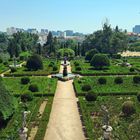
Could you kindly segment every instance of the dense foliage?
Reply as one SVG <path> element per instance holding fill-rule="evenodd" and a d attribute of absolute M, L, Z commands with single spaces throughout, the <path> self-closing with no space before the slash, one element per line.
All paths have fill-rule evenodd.
<path fill-rule="evenodd" d="M 95 54 L 100 53 L 95 49 L 91 49 L 93 50 L 88 51 L 86 54 L 85 60 L 91 61 L 91 60 Z"/>
<path fill-rule="evenodd" d="M 106 67 L 110 66 L 110 61 L 108 57 L 106 56 L 108 55 L 101 54 L 97 54 L 95 55 L 94 55 L 90 63 L 91 65 L 95 67 L 95 69 L 104 69 L 102 68 Z"/>
<path fill-rule="evenodd" d="M 128 45 L 127 46 L 128 42 L 128 39 L 126 33 L 126 32 L 121 31 L 118 27 L 118 26 L 114 29 L 111 28 L 111 25 L 108 25 L 108 23 L 106 23 L 103 25 L 103 29 L 95 32 L 92 34 L 85 37 L 87 38 L 83 41 L 82 48 L 82 55 L 85 55 L 86 52 L 92 49 L 97 49 L 100 53 L 104 53 L 112 55 L 127 49 Z"/>
<path fill-rule="evenodd" d="M 28 59 L 26 67 L 30 70 L 34 70 L 43 69 L 43 63 L 41 57 L 38 55 L 34 55 L 32 56 Z"/>
<path fill-rule="evenodd" d="M 5 120 L 9 119 L 9 118 L 14 112 L 16 105 L 16 101 L 12 95 L 8 92 L 3 84 L 2 79 L 0 79 L 0 125 L 4 119 Z"/>

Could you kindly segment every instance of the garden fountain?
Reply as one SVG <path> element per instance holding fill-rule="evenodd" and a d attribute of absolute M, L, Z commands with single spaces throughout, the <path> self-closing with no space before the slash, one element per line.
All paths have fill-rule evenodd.
<path fill-rule="evenodd" d="M 79 75 L 71 74 L 73 73 L 68 73 L 67 66 L 71 63 L 68 62 L 66 57 L 65 57 L 63 62 L 60 64 L 63 65 L 63 73 L 60 73 L 52 75 L 52 78 L 57 78 L 62 81 L 66 81 L 74 79 L 75 77 L 79 77 Z"/>

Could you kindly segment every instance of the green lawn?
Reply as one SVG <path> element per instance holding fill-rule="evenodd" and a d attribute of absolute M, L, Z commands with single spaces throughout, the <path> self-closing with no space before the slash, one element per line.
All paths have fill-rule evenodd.
<path fill-rule="evenodd" d="M 76 60 L 72 61 L 72 70 L 74 73 L 78 73 L 84 75 L 91 75 L 89 74 L 93 75 L 91 74 L 95 75 L 98 74 L 96 75 L 103 74 L 117 74 L 115 75 L 120 74 L 125 74 L 123 75 L 130 73 L 133 73 L 131 72 L 130 72 L 130 68 L 126 67 L 123 67 L 117 64 L 122 62 L 122 60 L 113 59 L 111 60 L 111 64 L 109 68 L 108 69 L 100 70 L 96 70 L 90 65 L 91 64 L 87 62 L 83 59 L 79 59 L 81 60 Z M 76 65 L 75 67 L 74 62 L 78 62 L 79 63 L 79 67 L 81 67 L 81 71 L 76 70 Z M 137 72 L 136 70 L 135 72 Z"/>
<path fill-rule="evenodd" d="M 34 75 L 47 75 L 55 73 L 58 73 L 59 71 L 60 65 L 60 61 L 57 61 L 53 59 L 54 60 L 44 59 L 43 62 L 43 66 L 44 66 L 43 70 L 32 71 L 28 71 L 26 67 L 24 66 L 20 68 L 17 68 L 17 71 L 13 73 L 9 73 L 5 75 L 8 76 L 12 75 L 11 76 L 13 75 L 16 76 L 21 76 L 25 75 L 29 76 Z M 53 67 L 49 67 L 50 62 L 54 62 L 55 63 L 53 64 L 57 66 L 57 70 L 53 70 Z"/>
<path fill-rule="evenodd" d="M 140 128 L 139 122 L 140 123 L 139 117 L 140 109 L 140 103 L 138 102 L 136 97 L 134 96 L 128 97 L 130 96 L 99 96 L 96 102 L 89 102 L 85 101 L 85 99 L 81 97 L 79 99 L 80 103 L 80 107 L 82 112 L 84 123 L 86 127 L 87 133 L 90 140 L 96 140 L 100 138 L 103 134 L 102 128 L 103 124 L 103 113 L 101 110 L 101 105 L 105 105 L 107 108 L 109 112 L 109 123 L 113 128 L 112 135 L 112 139 L 115 140 L 137 140 L 139 139 L 140 131 L 139 132 Z M 126 117 L 120 115 L 121 113 L 121 109 L 123 102 L 130 100 L 134 101 L 135 105 L 136 113 L 130 117 L 126 118 Z M 95 115 L 93 117 L 93 114 L 97 114 Z"/>
<path fill-rule="evenodd" d="M 107 81 L 108 82 L 104 85 L 100 85 L 98 82 L 98 79 L 101 77 L 84 77 L 80 78 L 80 81 L 79 79 L 75 79 L 74 82 L 74 86 L 75 84 L 76 91 L 78 94 L 85 93 L 87 92 L 83 91 L 82 90 L 82 86 L 86 84 L 88 84 L 92 87 L 92 91 L 96 93 L 105 94 L 110 94 L 114 93 L 119 94 L 124 93 L 128 94 L 126 93 L 130 92 L 128 93 L 133 92 L 139 92 L 140 90 L 140 84 L 134 84 L 133 81 L 133 76 L 125 77 L 127 76 L 122 76 L 123 80 L 123 83 L 121 84 L 115 84 L 114 82 L 115 76 L 105 76 L 105 77 Z"/>
<path fill-rule="evenodd" d="M 3 81 L 7 89 L 13 94 L 18 94 L 16 95 L 24 93 L 29 92 L 28 88 L 30 84 L 37 84 L 39 89 L 39 92 L 35 92 L 34 94 L 54 94 L 55 92 L 56 87 L 57 83 L 57 80 L 56 79 L 52 79 L 45 77 L 29 77 L 30 79 L 30 83 L 26 85 L 22 85 L 20 80 L 22 79 L 18 77 L 19 78 L 3 78 Z"/>
<path fill-rule="evenodd" d="M 44 98 L 37 97 L 33 97 L 35 98 L 31 101 L 26 103 L 28 107 L 28 111 L 29 110 L 32 112 L 28 115 L 27 120 L 27 125 L 29 130 L 29 134 L 30 133 L 32 126 L 32 122 L 36 122 L 39 123 L 39 127 L 42 123 L 42 122 L 44 123 L 44 127 L 42 128 L 44 128 L 41 133 L 39 133 L 40 134 L 40 138 L 43 138 L 45 134 L 46 129 L 48 121 L 49 121 L 49 117 L 52 105 L 53 97 L 46 97 L 48 98 L 48 102 L 45 109 L 43 116 L 41 120 L 38 120 L 37 116 L 39 108 L 42 102 L 43 99 L 44 101 Z M 23 109 L 22 104 L 19 104 L 19 106 L 12 117 L 8 122 L 6 126 L 4 127 L 6 128 L 1 129 L 0 132 L 0 140 L 9 140 L 7 139 L 15 140 L 19 140 L 19 137 L 18 132 L 22 125 L 22 113 Z M 38 133 L 37 132 L 36 138 L 38 135 Z M 47 114 L 44 113 L 48 112 L 47 113 Z M 47 116 L 44 116 L 45 115 Z"/>

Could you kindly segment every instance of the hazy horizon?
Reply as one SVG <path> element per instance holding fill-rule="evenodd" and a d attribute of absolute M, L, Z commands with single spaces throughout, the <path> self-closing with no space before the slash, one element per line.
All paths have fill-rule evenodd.
<path fill-rule="evenodd" d="M 127 29 L 128 31 L 132 31 L 132 29 L 135 25 L 140 24 L 139 17 L 140 19 L 140 7 L 139 9 L 140 1 L 138 0 L 122 0 L 124 1 L 118 0 L 105 0 L 107 1 L 99 0 L 63 0 L 27 0 L 20 1 L 18 0 L 0 0 L 1 3 L 0 8 L 0 20 L 1 18 L 0 27 L 0 31 L 6 31 L 6 28 L 10 27 L 25 28 L 23 29 L 32 28 L 36 28 L 39 30 L 43 28 L 50 30 L 74 30 L 75 32 L 90 33 L 99 29 L 101 29 L 102 25 L 106 18 L 108 19 L 110 24 L 114 27 L 117 25 L 122 29 Z"/>

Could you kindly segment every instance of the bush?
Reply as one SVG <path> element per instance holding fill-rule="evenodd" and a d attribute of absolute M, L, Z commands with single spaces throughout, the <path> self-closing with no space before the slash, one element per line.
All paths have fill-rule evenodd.
<path fill-rule="evenodd" d="M 138 93 L 137 96 L 138 101 L 140 102 L 140 93 Z"/>
<path fill-rule="evenodd" d="M 6 62 L 3 62 L 3 63 L 6 67 L 8 64 L 7 60 Z"/>
<path fill-rule="evenodd" d="M 20 56 L 20 58 L 18 58 L 22 61 L 26 59 L 25 58 L 24 56 Z"/>
<path fill-rule="evenodd" d="M 30 82 L 30 78 L 28 77 L 22 77 L 21 80 L 21 84 L 28 84 Z"/>
<path fill-rule="evenodd" d="M 101 54 L 95 54 L 92 59 L 90 63 L 92 67 L 93 65 L 95 68 L 96 69 L 103 69 L 103 67 L 107 67 L 110 66 L 110 61 L 107 55 Z"/>
<path fill-rule="evenodd" d="M 123 81 L 122 77 L 116 77 L 114 81 L 114 83 L 118 84 L 122 84 L 123 82 Z"/>
<path fill-rule="evenodd" d="M 82 70 L 80 66 L 79 66 L 75 68 L 77 72 L 78 71 L 81 71 Z"/>
<path fill-rule="evenodd" d="M 36 84 L 32 84 L 29 86 L 29 90 L 32 92 L 38 92 L 39 90 L 38 91 L 38 86 Z"/>
<path fill-rule="evenodd" d="M 86 84 L 82 86 L 82 90 L 85 91 L 90 91 L 91 90 L 91 86 L 88 84 Z"/>
<path fill-rule="evenodd" d="M 21 95 L 21 101 L 23 102 L 32 101 L 33 99 L 33 94 L 29 93 L 25 93 Z"/>
<path fill-rule="evenodd" d="M 123 103 L 122 108 L 122 112 L 125 114 L 123 115 L 129 116 L 135 113 L 134 103 L 131 101 L 127 101 Z"/>
<path fill-rule="evenodd" d="M 56 64 L 55 63 L 51 61 L 48 66 L 51 67 L 52 67 Z"/>
<path fill-rule="evenodd" d="M 136 84 L 140 84 L 140 76 L 134 76 L 133 78 L 133 82 Z"/>
<path fill-rule="evenodd" d="M 79 63 L 75 61 L 74 64 L 76 66 L 80 66 L 80 64 Z"/>
<path fill-rule="evenodd" d="M 34 70 L 43 69 L 43 63 L 41 57 L 38 55 L 34 55 L 30 57 L 27 62 L 26 67 L 30 70 Z"/>
<path fill-rule="evenodd" d="M 135 69 L 131 67 L 129 70 L 131 71 L 129 72 L 134 72 L 135 70 Z"/>
<path fill-rule="evenodd" d="M 90 61 L 91 61 L 91 60 L 95 54 L 99 53 L 98 50 L 94 49 L 91 50 L 86 53 L 86 55 L 85 60 Z"/>
<path fill-rule="evenodd" d="M 53 71 L 57 71 L 58 70 L 57 66 L 53 66 Z"/>
<path fill-rule="evenodd" d="M 102 77 L 98 79 L 98 83 L 101 84 L 106 84 L 107 81 L 106 78 Z"/>
<path fill-rule="evenodd" d="M 12 74 L 13 73 L 17 71 L 18 70 L 14 67 L 11 67 L 10 69 Z"/>
<path fill-rule="evenodd" d="M 85 99 L 88 101 L 96 101 L 97 97 L 97 94 L 90 92 L 85 95 Z"/>

